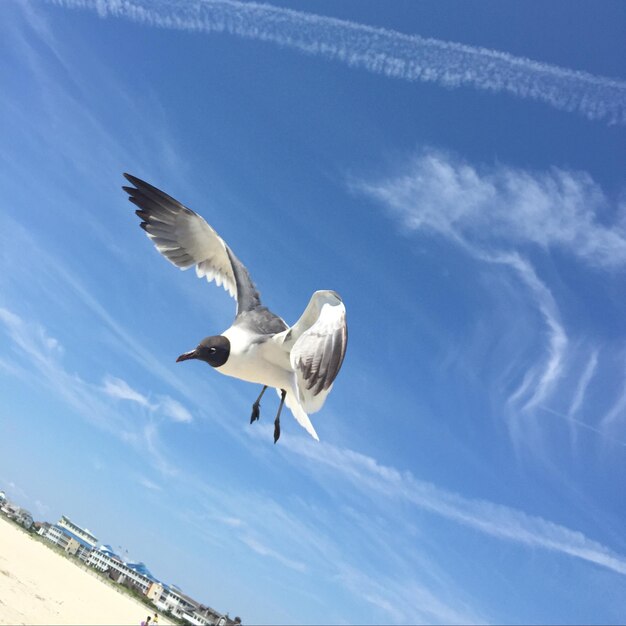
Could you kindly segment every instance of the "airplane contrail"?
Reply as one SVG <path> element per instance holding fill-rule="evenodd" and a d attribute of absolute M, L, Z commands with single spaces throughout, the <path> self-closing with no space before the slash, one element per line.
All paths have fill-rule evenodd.
<path fill-rule="evenodd" d="M 227 33 L 245 38 L 265 41 L 397 79 L 438 84 L 450 88 L 466 86 L 494 93 L 508 93 L 521 98 L 539 101 L 560 110 L 579 114 L 591 120 L 602 120 L 609 124 L 626 124 L 626 81 L 591 74 L 544 63 L 498 51 L 412 35 L 344 20 L 264 4 L 225 0 L 49 0 L 64 7 L 95 10 L 101 17 L 118 17 L 157 27 L 208 33 Z"/>

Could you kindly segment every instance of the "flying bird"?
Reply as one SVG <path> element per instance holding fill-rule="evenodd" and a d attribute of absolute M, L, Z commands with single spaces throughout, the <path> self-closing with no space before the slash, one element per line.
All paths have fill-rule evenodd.
<path fill-rule="evenodd" d="M 308 415 L 321 409 L 343 362 L 347 344 L 346 310 L 342 300 L 334 290 L 316 290 L 298 321 L 290 327 L 261 303 L 260 295 L 250 277 L 248 271 L 225 242 L 202 217 L 159 189 L 125 172 L 124 177 L 134 186 L 123 186 L 131 202 L 139 208 L 134 212 L 142 220 L 140 224 L 159 252 L 169 261 L 182 270 L 195 266 L 197 276 L 223 286 L 236 301 L 236 314 L 232 325 L 221 334 L 206 337 L 193 349 L 180 355 L 177 362 L 195 359 L 206 362 L 220 373 L 264 386 L 252 406 L 250 424 L 260 418 L 260 400 L 269 386 L 275 388 L 281 398 L 274 423 L 274 444 L 280 436 L 280 414 L 285 403 L 297 421 L 315 440 L 319 439 Z"/>

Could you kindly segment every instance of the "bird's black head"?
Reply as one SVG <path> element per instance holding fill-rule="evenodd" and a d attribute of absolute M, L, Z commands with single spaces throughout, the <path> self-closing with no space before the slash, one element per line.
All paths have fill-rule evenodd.
<path fill-rule="evenodd" d="M 202 340 L 195 350 L 184 353 L 177 358 L 177 362 L 192 359 L 196 359 L 204 361 L 213 367 L 219 367 L 225 364 L 228 359 L 230 352 L 230 342 L 227 337 L 220 335 L 208 337 Z"/>

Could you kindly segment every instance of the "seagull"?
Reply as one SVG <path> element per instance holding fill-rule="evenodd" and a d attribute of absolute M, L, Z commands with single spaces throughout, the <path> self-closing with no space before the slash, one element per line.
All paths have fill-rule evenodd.
<path fill-rule="evenodd" d="M 205 337 L 194 349 L 179 355 L 177 362 L 195 359 L 205 362 L 222 374 L 262 385 L 261 392 L 253 404 L 250 423 L 260 419 L 260 399 L 269 387 L 275 388 L 281 398 L 274 423 L 274 444 L 280 437 L 280 414 L 285 403 L 299 424 L 315 439 L 320 441 L 308 415 L 321 409 L 344 360 L 347 343 L 346 311 L 341 297 L 333 290 L 316 290 L 298 321 L 290 328 L 283 319 L 261 304 L 260 296 L 247 270 L 226 243 L 202 217 L 159 189 L 126 172 L 124 176 L 133 186 L 122 186 L 132 203 L 138 207 L 135 213 L 142 220 L 140 225 L 160 253 L 169 261 L 183 271 L 195 266 L 197 276 L 224 287 L 236 301 L 236 314 L 232 325 L 221 334 Z"/>

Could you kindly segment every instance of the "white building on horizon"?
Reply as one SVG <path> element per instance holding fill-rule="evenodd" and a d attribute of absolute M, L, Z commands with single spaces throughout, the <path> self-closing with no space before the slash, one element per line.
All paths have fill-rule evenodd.
<path fill-rule="evenodd" d="M 159 582 L 152 576 L 143 563 L 126 563 L 111 550 L 109 546 L 102 546 L 92 550 L 86 562 L 90 566 L 102 572 L 108 572 L 113 575 L 116 581 L 120 583 L 128 581 L 146 596 L 153 582 Z"/>
<path fill-rule="evenodd" d="M 82 540 L 93 548 L 97 547 L 98 539 L 87 529 L 85 529 L 75 524 L 66 516 L 62 515 L 57 525 L 59 527 L 70 532 L 72 534 Z"/>
<path fill-rule="evenodd" d="M 86 562 L 91 552 L 97 545 L 97 538 L 90 531 L 79 526 L 72 522 L 68 517 L 63 515 L 57 524 L 49 526 L 42 536 L 68 553 L 76 556 Z"/>

